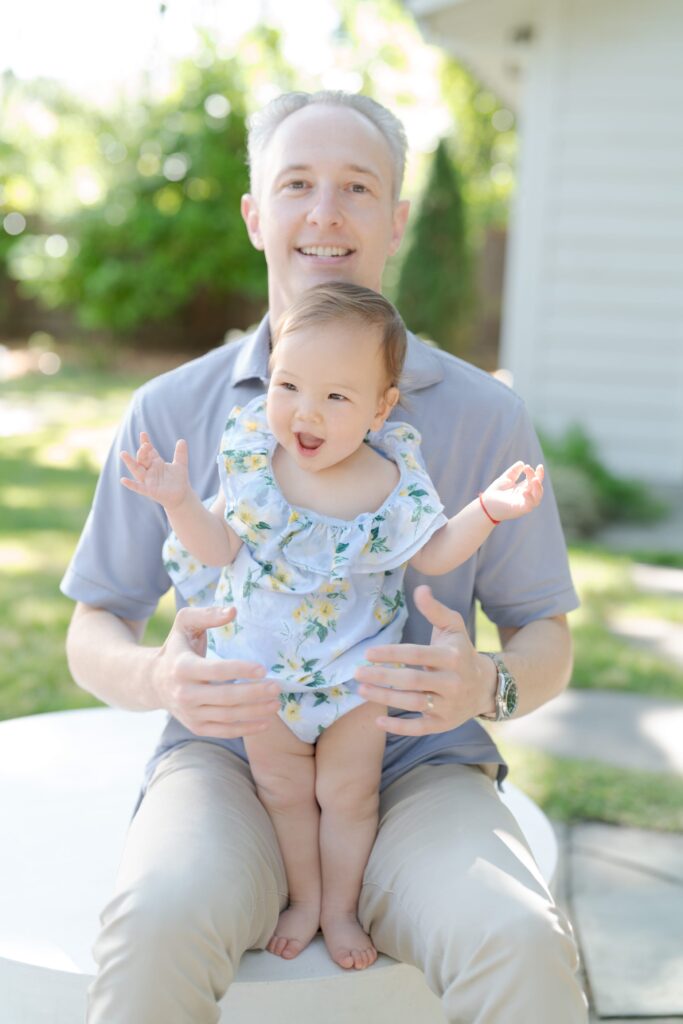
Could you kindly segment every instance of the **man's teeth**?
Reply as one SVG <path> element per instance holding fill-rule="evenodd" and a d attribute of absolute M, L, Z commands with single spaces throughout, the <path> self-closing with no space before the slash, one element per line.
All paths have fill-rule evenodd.
<path fill-rule="evenodd" d="M 344 248 L 331 246 L 309 246 L 300 248 L 300 252 L 305 255 L 309 255 L 323 257 L 344 256 L 349 254 L 352 250 Z"/>

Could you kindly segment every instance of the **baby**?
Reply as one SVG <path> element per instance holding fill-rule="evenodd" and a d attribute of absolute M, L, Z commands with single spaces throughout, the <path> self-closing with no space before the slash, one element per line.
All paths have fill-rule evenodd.
<path fill-rule="evenodd" d="M 287 874 L 289 901 L 266 948 L 288 960 L 300 954 L 320 927 L 330 955 L 341 967 L 363 969 L 376 960 L 377 952 L 355 916 L 363 874 L 376 831 L 385 733 L 375 724 L 379 709 L 357 695 L 354 674 L 369 647 L 399 642 L 407 614 L 402 583 L 407 564 L 428 576 L 449 572 L 472 556 L 500 520 L 518 518 L 540 504 L 544 469 L 517 462 L 452 519 L 447 518 L 420 456 L 418 431 L 405 423 L 386 421 L 399 399 L 399 382 L 406 349 L 406 331 L 396 309 L 379 294 L 347 282 L 317 285 L 287 309 L 274 329 L 268 392 L 229 414 L 218 457 L 222 492 L 208 509 L 189 486 L 187 445 L 178 440 L 172 463 L 165 463 L 144 432 L 136 457 L 121 453 L 132 479 L 122 478 L 125 487 L 162 504 L 174 532 L 165 545 L 166 568 L 180 591 L 201 564 L 223 566 L 215 601 L 238 609 L 234 620 L 209 632 L 207 656 L 260 662 L 281 685 L 280 714 L 264 731 L 243 737 L 257 791 L 275 826 Z M 434 706 L 427 694 L 426 712 Z"/>

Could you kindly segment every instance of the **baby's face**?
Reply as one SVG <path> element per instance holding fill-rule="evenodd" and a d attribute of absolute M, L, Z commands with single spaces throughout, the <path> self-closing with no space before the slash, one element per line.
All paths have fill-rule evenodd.
<path fill-rule="evenodd" d="M 364 327 L 351 320 L 323 324 L 284 335 L 274 348 L 271 379 L 268 392 L 267 411 L 269 426 L 278 442 L 302 467 L 315 473 L 345 461 L 359 449 L 368 430 L 377 430 L 382 425 L 398 396 L 396 389 L 387 387 L 377 328 Z"/>

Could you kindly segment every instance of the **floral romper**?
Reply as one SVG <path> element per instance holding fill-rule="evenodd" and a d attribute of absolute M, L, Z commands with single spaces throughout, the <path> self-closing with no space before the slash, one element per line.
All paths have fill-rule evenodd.
<path fill-rule="evenodd" d="M 226 520 L 244 542 L 232 564 L 223 567 L 213 601 L 237 607 L 235 621 L 209 631 L 207 657 L 253 660 L 266 666 L 270 678 L 282 680 L 279 715 L 301 740 L 311 743 L 341 715 L 364 702 L 356 691 L 354 672 L 370 646 L 399 642 L 407 614 L 402 584 L 407 562 L 446 521 L 443 507 L 421 460 L 419 433 L 408 424 L 393 422 L 368 435 L 365 442 L 398 465 L 401 479 L 378 511 L 362 513 L 351 521 L 333 519 L 288 503 L 275 481 L 271 462 L 277 443 L 267 424 L 265 395 L 232 410 L 222 437 L 218 462 L 226 504 Z M 190 604 L 206 604 L 206 582 L 215 571 L 200 565 L 171 533 L 164 546 L 164 564 L 175 586 Z"/>

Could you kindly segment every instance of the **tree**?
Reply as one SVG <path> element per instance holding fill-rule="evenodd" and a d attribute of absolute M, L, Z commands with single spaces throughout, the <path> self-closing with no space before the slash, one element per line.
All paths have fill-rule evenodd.
<path fill-rule="evenodd" d="M 464 355 L 467 348 L 466 318 L 472 307 L 471 269 L 467 243 L 466 216 L 459 171 L 449 155 L 445 141 L 441 140 L 437 147 L 399 276 L 396 301 L 398 307 L 411 329 L 438 342 L 440 346 L 455 354 Z"/>
<path fill-rule="evenodd" d="M 201 68 L 189 59 L 178 68 L 177 88 L 166 99 L 137 104 L 134 119 L 120 118 L 100 125 L 97 132 L 105 155 L 117 164 L 117 172 L 102 204 L 80 211 L 69 226 L 69 233 L 78 239 L 78 250 L 63 280 L 62 298 L 76 306 L 82 325 L 125 334 L 144 329 L 146 335 L 171 346 L 203 348 L 218 341 L 228 326 L 246 326 L 266 303 L 266 273 L 262 255 L 251 247 L 239 212 L 240 196 L 248 190 L 245 116 L 240 68 L 236 60 L 206 60 Z"/>

